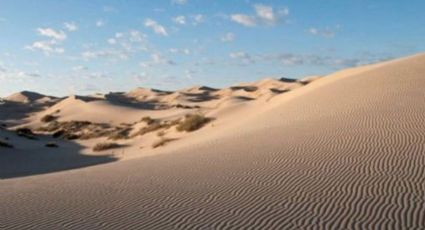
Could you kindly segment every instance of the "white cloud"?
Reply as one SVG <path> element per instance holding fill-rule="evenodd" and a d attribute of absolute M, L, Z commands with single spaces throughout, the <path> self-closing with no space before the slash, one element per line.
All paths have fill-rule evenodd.
<path fill-rule="evenodd" d="M 336 34 L 336 32 L 339 28 L 339 26 L 338 26 L 334 28 L 336 29 L 332 29 L 329 27 L 327 27 L 323 29 L 319 29 L 319 28 L 312 27 L 307 30 L 308 33 L 312 35 L 325 37 L 327 38 L 331 38 L 335 36 Z"/>
<path fill-rule="evenodd" d="M 160 53 L 154 53 L 152 54 L 151 55 L 151 60 L 147 62 L 142 62 L 141 61 L 140 66 L 145 68 L 156 65 L 164 65 L 162 64 L 169 65 L 173 65 L 177 64 L 173 61 L 163 57 Z"/>
<path fill-rule="evenodd" d="M 185 25 L 186 23 L 186 17 L 184 16 L 177 16 L 173 18 L 172 17 L 173 22 L 180 25 Z"/>
<path fill-rule="evenodd" d="M 116 39 L 112 38 L 110 38 L 106 41 L 110 44 L 113 45 L 117 43 Z"/>
<path fill-rule="evenodd" d="M 287 7 L 276 10 L 271 6 L 260 4 L 254 4 L 253 7 L 255 11 L 255 15 L 239 14 L 234 14 L 230 16 L 230 19 L 235 22 L 243 25 L 249 27 L 253 27 L 257 25 L 263 23 L 261 24 L 273 25 L 277 23 L 283 17 L 285 17 L 289 15 L 289 10 Z"/>
<path fill-rule="evenodd" d="M 67 36 L 66 35 L 63 31 L 57 31 L 51 28 L 38 28 L 37 30 L 40 35 L 44 36 L 58 40 L 65 40 Z"/>
<path fill-rule="evenodd" d="M 221 41 L 224 42 L 230 42 L 234 41 L 236 37 L 235 34 L 234 34 L 230 32 L 227 33 L 220 38 Z"/>
<path fill-rule="evenodd" d="M 276 16 L 275 16 L 273 8 L 270 6 L 268 6 L 260 4 L 255 4 L 257 5 L 254 5 L 255 10 L 258 17 L 264 20 L 273 22 L 276 20 Z"/>
<path fill-rule="evenodd" d="M 192 15 L 191 17 L 193 21 L 192 23 L 193 25 L 197 25 L 203 23 L 205 20 L 205 16 L 201 14 L 195 14 L 197 15 Z"/>
<path fill-rule="evenodd" d="M 65 21 L 64 26 L 69 32 L 77 31 L 78 29 L 78 27 L 75 22 L 66 22 Z"/>
<path fill-rule="evenodd" d="M 50 40 L 46 41 L 37 41 L 32 44 L 31 45 L 26 47 L 28 49 L 34 51 L 39 50 L 37 51 L 42 51 L 44 54 L 49 55 L 53 53 L 58 53 L 56 54 L 64 53 L 64 48 L 59 47 L 55 46 L 57 45 L 57 42 L 54 40 Z"/>
<path fill-rule="evenodd" d="M 76 72 L 87 70 L 88 70 L 88 67 L 80 65 L 79 66 L 75 66 L 71 69 Z"/>
<path fill-rule="evenodd" d="M 164 36 L 168 36 L 168 34 L 165 28 L 161 25 L 155 21 L 149 18 L 148 17 L 145 21 L 144 25 L 149 28 L 153 29 L 153 31 L 157 34 Z"/>
<path fill-rule="evenodd" d="M 231 20 L 237 23 L 241 24 L 245 26 L 250 27 L 256 26 L 257 23 L 254 17 L 248 15 L 242 14 L 235 14 L 231 15 Z"/>
<path fill-rule="evenodd" d="M 95 24 L 97 28 L 98 27 L 102 27 L 106 24 L 105 23 L 102 19 L 98 19 Z"/>
<path fill-rule="evenodd" d="M 229 57 L 233 59 L 237 59 L 241 60 L 244 64 L 255 63 L 255 61 L 251 55 L 245 52 L 241 51 L 237 52 L 233 52 L 229 54 Z"/>
<path fill-rule="evenodd" d="M 119 32 L 115 33 L 113 37 L 108 38 L 106 41 L 110 46 L 108 47 L 98 48 L 94 45 L 88 46 L 84 48 L 87 50 L 81 53 L 81 58 L 85 60 L 100 58 L 104 58 L 109 59 L 113 61 L 121 60 L 125 60 L 129 58 L 133 55 L 140 52 L 146 52 L 149 47 L 149 43 L 147 39 L 145 34 L 137 30 L 131 30 L 127 32 Z"/>
<path fill-rule="evenodd" d="M 188 0 L 172 0 L 172 4 L 184 5 L 188 3 Z"/>
<path fill-rule="evenodd" d="M 125 51 L 119 50 L 101 50 L 99 51 L 85 51 L 81 53 L 81 57 L 85 60 L 87 61 L 91 59 L 104 58 L 109 58 L 115 60 L 127 60 L 129 57 L 129 53 Z"/>
<path fill-rule="evenodd" d="M 188 49 L 182 49 L 172 48 L 168 50 L 170 51 L 168 52 L 175 54 L 181 54 L 188 55 L 192 52 Z"/>

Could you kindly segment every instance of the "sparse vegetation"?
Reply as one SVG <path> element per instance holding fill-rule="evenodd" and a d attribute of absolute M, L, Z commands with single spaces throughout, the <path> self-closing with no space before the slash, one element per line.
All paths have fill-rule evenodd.
<path fill-rule="evenodd" d="M 160 123 L 162 122 L 156 121 L 140 129 L 137 133 L 137 135 L 143 135 L 147 133 L 156 131 L 162 128 L 164 128 L 163 124 Z"/>
<path fill-rule="evenodd" d="M 87 121 L 71 121 L 63 122 L 53 121 L 44 126 L 37 129 L 38 131 L 52 133 L 52 136 L 56 138 L 61 138 L 70 140 L 75 139 L 89 139 L 109 136 L 111 133 L 116 132 L 116 128 L 112 127 L 108 124 L 98 123 L 94 123 Z"/>
<path fill-rule="evenodd" d="M 124 128 L 120 127 L 115 131 L 111 133 L 108 137 L 108 139 L 114 140 L 127 139 L 129 138 L 129 135 L 132 129 L 133 128 L 127 128 L 129 127 Z"/>
<path fill-rule="evenodd" d="M 167 143 L 175 140 L 176 139 L 166 138 L 162 138 L 152 144 L 152 148 L 156 148 L 162 146 L 163 146 Z"/>
<path fill-rule="evenodd" d="M 141 121 L 146 123 L 147 125 L 151 125 L 152 123 L 156 122 L 156 120 L 151 118 L 152 117 L 147 116 L 145 118 L 144 116 L 141 120 Z"/>
<path fill-rule="evenodd" d="M 48 123 L 54 121 L 59 117 L 56 116 L 50 115 L 46 115 L 41 118 L 41 122 L 46 123 Z"/>
<path fill-rule="evenodd" d="M 211 121 L 211 119 L 204 116 L 200 114 L 188 114 L 183 121 L 178 124 L 176 128 L 179 132 L 185 131 L 189 132 L 197 130 L 204 126 L 207 123 Z"/>
<path fill-rule="evenodd" d="M 115 143 L 110 142 L 106 142 L 104 143 L 100 143 L 96 144 L 93 148 L 93 151 L 97 152 L 101 151 L 105 151 L 106 150 L 118 148 L 122 147 L 122 145 Z"/>
<path fill-rule="evenodd" d="M 14 148 L 14 146 L 4 141 L 0 140 L 0 147 L 10 148 Z"/>
<path fill-rule="evenodd" d="M 48 142 L 50 143 L 46 143 L 45 146 L 51 148 L 58 148 L 59 146 L 54 142 Z"/>
<path fill-rule="evenodd" d="M 135 135 L 143 135 L 152 132 L 157 131 L 161 129 L 167 129 L 178 124 L 180 120 L 181 119 L 165 121 L 161 121 L 156 119 L 152 119 L 148 120 L 148 118 L 145 118 L 147 125 L 139 130 Z"/>
<path fill-rule="evenodd" d="M 31 129 L 27 128 L 20 128 L 16 130 L 17 135 L 21 137 L 24 137 L 28 139 L 35 140 L 37 139 L 35 135 L 32 131 Z"/>

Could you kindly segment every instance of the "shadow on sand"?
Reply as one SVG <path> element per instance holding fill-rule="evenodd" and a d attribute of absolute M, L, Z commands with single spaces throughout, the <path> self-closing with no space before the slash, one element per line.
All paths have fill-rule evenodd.
<path fill-rule="evenodd" d="M 8 148 L 0 147 L 0 179 L 14 178 L 55 172 L 66 170 L 79 168 L 112 162 L 118 160 L 115 158 L 107 155 L 99 156 L 90 156 L 81 154 L 83 147 L 73 142 L 53 139 L 45 136 L 37 136 L 38 140 L 28 140 L 24 138 L 16 136 L 14 133 L 8 132 L 6 133 L 0 129 L 0 137 L 9 139 L 9 143 L 14 144 L 14 148 Z M 47 143 L 54 140 L 58 147 L 56 148 L 45 147 Z"/>

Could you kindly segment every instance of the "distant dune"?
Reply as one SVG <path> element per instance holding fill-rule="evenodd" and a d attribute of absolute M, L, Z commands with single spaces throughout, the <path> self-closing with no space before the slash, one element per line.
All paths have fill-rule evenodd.
<path fill-rule="evenodd" d="M 199 86 L 172 92 L 140 88 L 127 92 L 88 96 L 75 96 L 56 98 L 28 92 L 24 92 L 7 97 L 5 103 L 0 105 L 0 179 L 0 201 L 2 212 L 0 216 L 0 228 L 13 229 L 425 229 L 425 53 L 405 58 L 346 70 L 322 77 L 311 77 L 301 80 L 271 78 L 221 89 Z"/>

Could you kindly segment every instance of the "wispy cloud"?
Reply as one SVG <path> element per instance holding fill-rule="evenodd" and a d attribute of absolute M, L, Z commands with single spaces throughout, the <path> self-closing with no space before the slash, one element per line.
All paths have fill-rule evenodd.
<path fill-rule="evenodd" d="M 184 5 L 188 3 L 188 0 L 172 0 L 171 2 L 173 3 L 171 4 Z"/>
<path fill-rule="evenodd" d="M 172 17 L 173 22 L 179 25 L 185 25 L 186 23 L 186 17 L 182 15 L 178 16 L 177 16 L 173 18 Z"/>
<path fill-rule="evenodd" d="M 104 20 L 100 19 L 98 19 L 98 21 L 97 19 L 95 23 L 96 27 L 103 27 L 105 24 Z"/>
<path fill-rule="evenodd" d="M 242 61 L 243 64 L 250 64 L 255 63 L 255 61 L 253 57 L 249 54 L 243 51 L 238 51 L 240 52 L 233 52 L 229 54 L 229 57 L 233 59 L 236 59 Z"/>
<path fill-rule="evenodd" d="M 187 49 L 184 49 L 170 48 L 169 51 L 170 53 L 177 54 L 182 54 L 187 55 L 191 54 L 191 51 L 189 49 L 185 48 Z"/>
<path fill-rule="evenodd" d="M 234 33 L 229 32 L 225 34 L 219 39 L 223 42 L 230 42 L 234 41 L 236 37 Z"/>
<path fill-rule="evenodd" d="M 192 15 L 190 16 L 192 20 L 192 24 L 195 25 L 195 26 L 200 24 L 204 22 L 205 20 L 205 16 L 201 14 L 194 14 L 196 15 Z"/>
<path fill-rule="evenodd" d="M 48 40 L 46 41 L 37 41 L 28 46 L 25 47 L 28 49 L 34 51 L 42 51 L 44 54 L 49 55 L 53 53 L 60 54 L 65 52 L 65 49 L 61 47 L 57 47 L 57 42 L 54 40 Z"/>
<path fill-rule="evenodd" d="M 38 28 L 37 31 L 40 35 L 55 39 L 61 41 L 59 40 L 64 40 L 68 37 L 67 36 L 64 31 L 57 31 L 51 28 Z"/>
<path fill-rule="evenodd" d="M 253 27 L 257 25 L 257 23 L 255 17 L 243 14 L 234 14 L 230 16 L 231 20 L 242 25 L 249 27 Z"/>
<path fill-rule="evenodd" d="M 335 28 L 327 27 L 322 29 L 314 27 L 309 28 L 307 31 L 310 34 L 316 36 L 321 36 L 327 38 L 333 38 L 336 34 L 337 32 L 340 28 L 339 24 L 338 26 L 333 27 Z"/>
<path fill-rule="evenodd" d="M 138 53 L 147 51 L 148 41 L 145 34 L 137 30 L 131 30 L 127 32 L 117 32 L 114 36 L 107 39 L 106 41 L 109 46 L 105 47 L 97 48 L 89 46 L 86 51 L 81 52 L 81 58 L 84 60 L 88 61 L 88 60 L 101 58 L 108 59 L 112 61 L 127 60 L 132 56 Z"/>
<path fill-rule="evenodd" d="M 65 32 L 61 30 L 55 30 L 51 28 L 37 28 L 37 33 L 42 36 L 46 37 L 50 40 L 36 41 L 32 43 L 32 44 L 25 47 L 27 49 L 34 51 L 40 51 L 44 53 L 45 55 L 49 55 L 54 53 L 56 54 L 60 54 L 65 52 L 65 49 L 62 47 L 60 47 L 60 43 L 67 38 L 67 36 Z"/>
<path fill-rule="evenodd" d="M 144 23 L 145 27 L 151 28 L 155 33 L 160 35 L 163 36 L 168 36 L 167 30 L 161 25 L 154 20 L 149 18 L 147 18 Z"/>
<path fill-rule="evenodd" d="M 69 32 L 73 32 L 78 30 L 78 26 L 77 25 L 75 22 L 65 22 L 64 25 L 65 29 L 69 31 Z"/>
<path fill-rule="evenodd" d="M 230 15 L 230 19 L 235 22 L 242 25 L 249 27 L 253 27 L 258 25 L 260 24 L 273 25 L 277 23 L 283 18 L 289 15 L 289 9 L 286 7 L 278 9 L 277 10 L 270 6 L 262 4 L 256 4 L 252 6 L 254 7 L 255 15 L 243 14 L 237 13 L 239 14 L 234 14 Z"/>
<path fill-rule="evenodd" d="M 173 61 L 164 57 L 159 53 L 155 53 L 151 54 L 151 60 L 146 62 L 141 62 L 140 65 L 141 67 L 145 68 L 157 65 L 173 65 L 177 64 Z"/>

